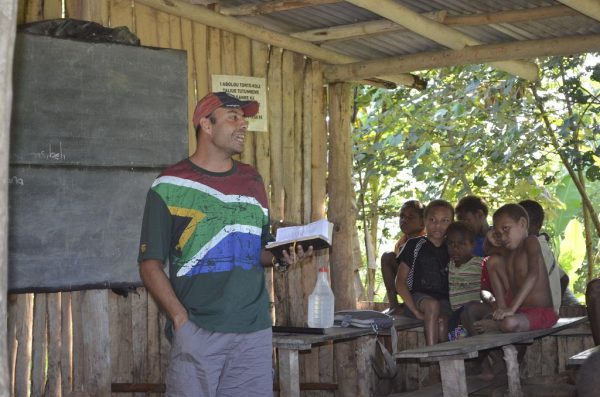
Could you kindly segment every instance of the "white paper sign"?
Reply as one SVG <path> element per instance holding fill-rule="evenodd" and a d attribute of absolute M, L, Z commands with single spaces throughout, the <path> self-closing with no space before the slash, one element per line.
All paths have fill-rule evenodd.
<path fill-rule="evenodd" d="M 218 92 L 223 91 L 231 94 L 242 100 L 254 100 L 260 103 L 259 111 L 254 117 L 248 118 L 249 123 L 248 130 L 266 132 L 268 131 L 267 105 L 266 96 L 266 78 L 231 75 L 212 75 L 212 92 Z"/>

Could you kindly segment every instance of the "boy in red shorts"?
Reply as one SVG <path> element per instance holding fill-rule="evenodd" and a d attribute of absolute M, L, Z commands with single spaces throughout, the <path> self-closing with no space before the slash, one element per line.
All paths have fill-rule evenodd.
<path fill-rule="evenodd" d="M 503 332 L 518 332 L 552 327 L 559 318 L 554 310 L 546 267 L 537 237 L 528 235 L 528 215 L 524 208 L 517 204 L 507 204 L 498 209 L 493 216 L 495 232 L 506 251 L 505 256 L 497 258 L 503 262 L 503 266 L 494 266 L 489 268 L 490 278 L 496 299 L 497 308 L 493 313 L 493 319 L 479 321 L 476 325 L 487 330 L 499 330 Z M 507 280 L 509 289 L 505 288 L 503 280 Z"/>

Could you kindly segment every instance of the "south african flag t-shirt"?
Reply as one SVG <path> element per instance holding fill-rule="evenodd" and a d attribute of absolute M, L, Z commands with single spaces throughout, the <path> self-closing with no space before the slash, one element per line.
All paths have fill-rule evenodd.
<path fill-rule="evenodd" d="M 155 181 L 148 193 L 144 214 L 139 255 L 138 260 L 155 259 L 165 262 L 169 259 L 169 277 L 177 297 L 187 309 L 190 320 L 203 329 L 221 332 L 252 332 L 270 327 L 271 321 L 268 312 L 269 305 L 263 269 L 260 263 L 261 248 L 273 238 L 269 232 L 268 202 L 262 178 L 254 168 L 235 161 L 231 170 L 224 173 L 214 173 L 201 169 L 186 159 L 163 171 Z"/>

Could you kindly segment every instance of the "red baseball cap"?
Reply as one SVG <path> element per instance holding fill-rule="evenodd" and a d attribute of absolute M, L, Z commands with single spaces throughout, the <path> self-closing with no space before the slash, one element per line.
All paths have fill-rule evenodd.
<path fill-rule="evenodd" d="M 208 94 L 199 101 L 196 106 L 193 117 L 193 123 L 194 127 L 198 126 L 202 118 L 207 117 L 215 110 L 220 107 L 233 108 L 238 108 L 244 111 L 244 117 L 250 117 L 256 115 L 259 109 L 259 103 L 256 101 L 244 101 L 226 92 L 216 92 Z"/>

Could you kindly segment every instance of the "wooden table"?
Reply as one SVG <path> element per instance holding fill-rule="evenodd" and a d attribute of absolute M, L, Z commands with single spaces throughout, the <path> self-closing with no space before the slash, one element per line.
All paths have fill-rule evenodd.
<path fill-rule="evenodd" d="M 340 341 L 352 339 L 367 335 L 376 335 L 372 328 L 334 327 L 326 329 L 326 334 L 279 333 L 281 332 L 273 332 L 273 347 L 277 348 L 278 359 L 279 379 L 280 397 L 300 397 L 299 351 L 309 350 L 314 346 L 331 341 Z"/>
<path fill-rule="evenodd" d="M 576 318 L 562 318 L 551 328 L 524 332 L 508 333 L 482 334 L 451 342 L 447 342 L 404 351 L 396 353 L 395 358 L 417 358 L 423 361 L 435 361 L 439 362 L 442 381 L 443 397 L 454 397 L 467 396 L 468 392 L 465 370 L 464 360 L 478 356 L 479 351 L 501 347 L 504 351 L 509 383 L 509 396 L 521 396 L 519 373 L 515 344 L 531 343 L 536 338 L 555 333 L 561 330 L 578 325 L 586 321 L 588 317 L 578 317 Z"/>
<path fill-rule="evenodd" d="M 600 350 L 600 344 L 599 346 L 595 346 L 591 348 L 581 352 L 569 358 L 567 362 L 568 365 L 573 365 L 578 366 L 583 364 L 591 354 L 595 353 L 595 352 Z"/>
<path fill-rule="evenodd" d="M 291 333 L 273 332 L 273 347 L 277 348 L 278 359 L 279 379 L 280 397 L 298 397 L 300 393 L 299 351 L 311 350 L 312 347 L 331 341 L 336 342 L 340 342 L 358 338 L 362 336 L 371 335 L 375 336 L 379 334 L 370 328 L 343 327 L 334 327 L 326 330 L 326 334 L 313 334 Z M 397 331 L 422 326 L 422 321 L 401 316 L 394 318 L 394 324 Z M 389 335 L 389 331 L 385 330 L 378 333 Z"/>

